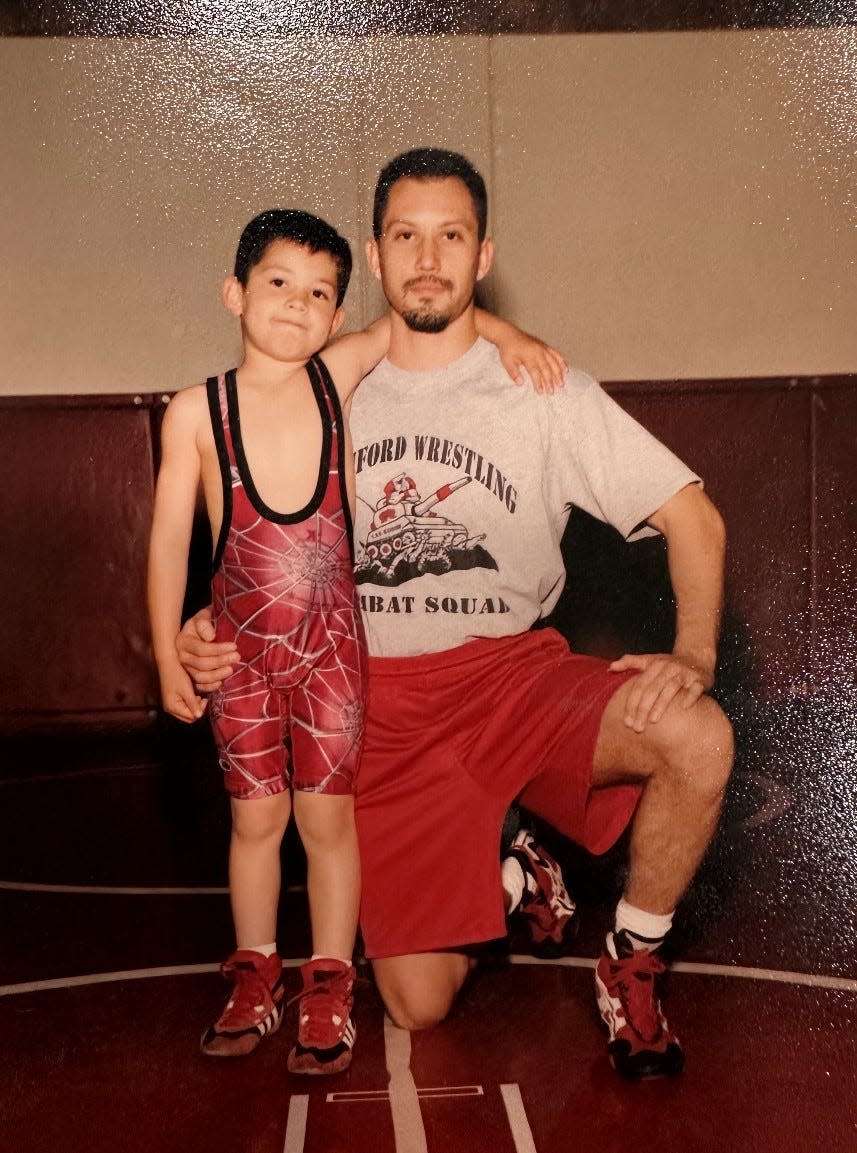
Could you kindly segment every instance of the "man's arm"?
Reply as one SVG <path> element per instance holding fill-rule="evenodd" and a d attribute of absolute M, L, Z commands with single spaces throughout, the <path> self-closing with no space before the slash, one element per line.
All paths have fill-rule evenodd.
<path fill-rule="evenodd" d="M 383 359 L 389 348 L 391 325 L 389 315 L 385 314 L 374 321 L 364 329 L 341 336 L 324 348 L 320 354 L 335 383 L 341 404 L 346 405 L 360 381 Z"/>
<path fill-rule="evenodd" d="M 661 718 L 674 698 L 682 708 L 690 708 L 713 683 L 723 604 L 723 580 L 726 536 L 723 521 L 717 509 L 699 486 L 694 484 L 681 489 L 647 520 L 666 539 L 669 572 L 676 602 L 676 634 L 672 654 L 627 654 L 610 666 L 615 671 L 634 669 L 642 673 L 630 688 L 625 718 L 626 725 L 638 732 Z"/>

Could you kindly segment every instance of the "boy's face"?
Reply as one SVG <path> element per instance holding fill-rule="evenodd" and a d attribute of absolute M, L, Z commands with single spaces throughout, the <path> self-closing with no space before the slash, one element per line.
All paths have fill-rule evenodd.
<path fill-rule="evenodd" d="M 235 277 L 229 277 L 224 284 L 224 298 L 227 308 L 241 319 L 245 351 L 255 350 L 274 360 L 287 363 L 305 362 L 325 345 L 344 321 L 344 310 L 337 306 L 337 268 L 333 256 L 326 252 L 315 252 L 291 240 L 277 239 L 269 244 L 258 263 L 250 270 L 245 288 Z"/>
<path fill-rule="evenodd" d="M 382 223 L 382 235 L 378 241 L 369 241 L 367 255 L 372 272 L 381 280 L 385 295 L 393 310 L 401 315 L 411 329 L 424 332 L 440 332 L 461 315 L 472 301 L 476 283 L 489 270 L 493 250 L 489 240 L 479 241 L 477 217 L 470 192 L 464 182 L 456 177 L 417 179 L 405 176 L 391 188 Z"/>

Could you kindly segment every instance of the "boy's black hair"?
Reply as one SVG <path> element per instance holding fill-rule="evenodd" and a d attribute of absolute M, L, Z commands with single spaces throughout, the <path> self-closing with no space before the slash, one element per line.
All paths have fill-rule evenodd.
<path fill-rule="evenodd" d="M 464 183 L 471 195 L 478 225 L 478 237 L 480 242 L 485 238 L 487 227 L 487 193 L 483 178 L 473 165 L 461 154 L 447 150 L 435 148 L 418 148 L 398 155 L 383 168 L 376 183 L 373 208 L 373 234 L 376 241 L 381 238 L 383 217 L 392 187 L 402 178 L 426 179 L 456 177 Z"/>
<path fill-rule="evenodd" d="M 253 218 L 243 230 L 235 256 L 234 275 L 245 288 L 251 270 L 262 258 L 269 245 L 276 240 L 286 240 L 308 248 L 312 253 L 325 252 L 330 254 L 335 262 L 337 275 L 337 308 L 342 304 L 350 278 L 352 267 L 352 256 L 348 241 L 337 233 L 335 229 L 322 219 L 304 211 L 289 209 L 274 209 L 265 211 Z"/>

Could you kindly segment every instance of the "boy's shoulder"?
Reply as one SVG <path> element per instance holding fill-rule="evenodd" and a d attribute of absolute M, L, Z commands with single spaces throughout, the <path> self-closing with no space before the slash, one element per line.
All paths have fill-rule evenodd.
<path fill-rule="evenodd" d="M 206 384 L 197 384 L 181 389 L 173 395 L 168 404 L 164 416 L 164 424 L 167 431 L 174 429 L 193 433 L 206 422 L 210 423 L 206 388 Z"/>
<path fill-rule="evenodd" d="M 207 411 L 207 386 L 203 384 L 196 384 L 182 388 L 173 395 L 168 404 L 168 411 L 179 412 L 185 415 L 190 415 L 198 411 Z"/>
<path fill-rule="evenodd" d="M 183 405 L 191 405 L 206 402 L 207 386 L 205 383 L 198 383 L 181 388 L 172 396 L 171 404 L 179 403 Z"/>

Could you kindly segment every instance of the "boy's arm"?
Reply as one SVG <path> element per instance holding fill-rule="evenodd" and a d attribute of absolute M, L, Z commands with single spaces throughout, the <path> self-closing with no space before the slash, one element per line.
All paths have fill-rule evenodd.
<path fill-rule="evenodd" d="M 179 719 L 190 722 L 202 715 L 206 704 L 195 692 L 191 680 L 180 664 L 175 650 L 175 638 L 181 623 L 181 612 L 187 580 L 188 553 L 200 474 L 200 459 L 197 441 L 201 415 L 205 414 L 204 393 L 200 388 L 176 395 L 168 406 L 162 428 L 162 460 L 156 487 L 148 566 L 148 601 L 154 654 L 158 669 L 164 709 Z"/>
<path fill-rule="evenodd" d="M 557 388 L 562 387 L 568 367 L 562 355 L 537 338 L 525 333 L 512 324 L 477 307 L 475 311 L 476 328 L 479 334 L 497 347 L 504 366 L 512 379 L 519 384 L 525 384 L 528 375 L 536 392 L 552 394 Z"/>
<path fill-rule="evenodd" d="M 320 354 L 335 383 L 341 404 L 345 405 L 362 379 L 375 367 L 386 354 L 389 346 L 391 326 L 389 316 L 385 314 L 362 330 L 341 336 L 326 347 Z"/>

